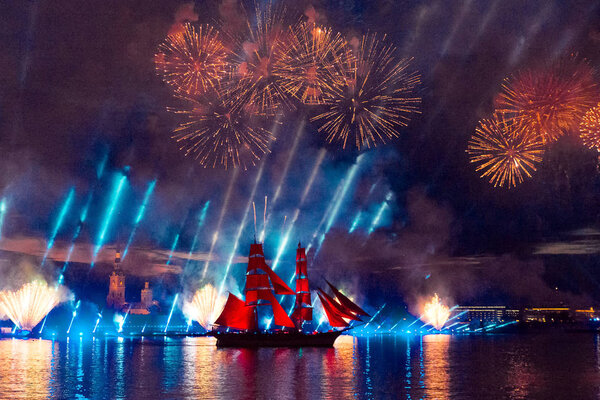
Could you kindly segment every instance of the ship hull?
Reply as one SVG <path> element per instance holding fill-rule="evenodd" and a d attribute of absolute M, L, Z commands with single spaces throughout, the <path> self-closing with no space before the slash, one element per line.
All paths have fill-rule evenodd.
<path fill-rule="evenodd" d="M 211 335 L 217 339 L 217 347 L 225 348 L 228 347 L 249 348 L 270 347 L 333 347 L 335 341 L 344 331 L 332 331 L 330 332 L 320 332 L 313 334 L 307 334 L 296 332 L 279 332 L 275 333 L 251 332 L 247 333 L 225 332 L 215 332 Z"/>

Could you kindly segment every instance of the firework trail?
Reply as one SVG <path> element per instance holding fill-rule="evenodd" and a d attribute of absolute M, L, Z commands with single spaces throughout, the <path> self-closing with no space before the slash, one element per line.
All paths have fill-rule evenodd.
<path fill-rule="evenodd" d="M 552 142 L 556 140 L 565 133 L 576 131 L 582 118 L 588 109 L 597 104 L 599 97 L 599 88 L 595 81 L 595 70 L 584 60 L 579 60 L 574 57 L 570 57 L 549 68 L 537 71 L 527 70 L 505 79 L 503 84 L 501 93 L 496 98 L 496 110 L 520 121 L 531 128 L 531 134 L 540 135 L 544 144 Z"/>
<path fill-rule="evenodd" d="M 500 113 L 496 113 L 493 118 L 480 121 L 475 133 L 469 142 L 467 152 L 470 156 L 470 162 L 478 164 L 475 171 L 482 171 L 482 178 L 489 177 L 489 182 L 495 186 L 502 186 L 506 185 L 510 188 L 522 183 L 525 176 L 530 177 L 536 169 L 535 164 L 541 161 L 543 153 L 543 144 L 540 137 L 531 133 L 530 127 L 517 120 L 507 118 Z"/>
<path fill-rule="evenodd" d="M 62 302 L 67 300 L 67 291 L 65 287 L 61 286 L 56 288 L 47 286 L 47 282 L 35 281 L 26 284 L 16 291 L 6 290 L 0 291 L 0 313 L 7 316 L 19 329 L 30 331 L 55 307 Z"/>
<path fill-rule="evenodd" d="M 358 149 L 384 144 L 399 137 L 398 129 L 407 125 L 413 113 L 419 112 L 420 99 L 413 94 L 420 81 L 419 74 L 409 71 L 411 59 L 397 60 L 394 54 L 396 49 L 385 41 L 385 35 L 381 41 L 375 34 L 367 34 L 361 39 L 355 52 L 356 65 L 351 74 L 345 78 L 344 85 L 334 91 L 333 96 L 325 111 L 310 119 L 320 125 L 317 131 L 325 133 L 328 143 L 341 143 L 343 148 L 352 144 Z"/>
<path fill-rule="evenodd" d="M 176 92 L 192 95 L 200 94 L 216 88 L 221 80 L 226 77 L 229 71 L 229 66 L 228 62 L 229 52 L 220 40 L 218 31 L 209 25 L 203 25 L 196 27 L 190 23 L 186 23 L 182 32 L 170 35 L 165 40 L 159 47 L 159 51 L 155 56 L 156 71 L 163 80 L 174 88 Z"/>

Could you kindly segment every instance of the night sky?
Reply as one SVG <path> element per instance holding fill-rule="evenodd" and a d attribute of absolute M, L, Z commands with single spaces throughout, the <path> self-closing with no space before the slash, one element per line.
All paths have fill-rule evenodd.
<path fill-rule="evenodd" d="M 0 105 L 1 187 L 8 209 L 2 230 L 4 264 L 23 258 L 36 264 L 70 188 L 75 187 L 75 199 L 58 234 L 53 266 L 61 266 L 87 195 L 93 193 L 89 216 L 76 243 L 80 253 L 66 282 L 76 293 L 90 287 L 103 294 L 114 248 L 127 241 L 149 181 L 158 179 L 146 215 L 138 228 L 125 268 L 139 286 L 146 277 L 165 287 L 164 296 L 197 287 L 204 262 L 186 261 L 198 223 L 198 212 L 211 201 L 195 253 L 205 261 L 230 184 L 232 191 L 208 273 L 210 279 L 221 280 L 241 222 L 246 218 L 235 256 L 244 256 L 254 233 L 251 201 L 255 200 L 260 232 L 265 195 L 269 198 L 266 256 L 272 260 L 290 221 L 321 149 L 328 150 L 283 254 L 279 272 L 288 280 L 293 267 L 296 242 L 310 243 L 342 179 L 353 165 L 359 164 L 356 180 L 349 190 L 317 256 L 309 251 L 311 283 L 323 286 L 322 275 L 334 281 L 365 304 L 375 306 L 386 298 L 413 307 L 420 297 L 438 292 L 451 302 L 526 305 L 574 303 L 586 306 L 600 301 L 600 181 L 598 152 L 585 149 L 574 136 L 566 136 L 550 146 L 533 178 L 514 188 L 494 188 L 475 171 L 465 150 L 479 120 L 489 116 L 504 77 L 525 69 L 545 66 L 574 53 L 600 68 L 600 4 L 596 1 L 402 1 L 380 0 L 299 1 L 286 3 L 291 13 L 307 16 L 352 38 L 370 31 L 388 35 L 399 57 L 414 57 L 411 67 L 420 73 L 421 114 L 415 115 L 395 143 L 360 152 L 327 144 L 309 119 L 312 112 L 307 106 L 285 113 L 277 130 L 277 140 L 262 163 L 245 171 L 205 169 L 180 154 L 170 136 L 178 118 L 165 110 L 177 101 L 155 72 L 153 58 L 159 44 L 185 20 L 237 28 L 242 21 L 235 0 L 183 2 L 115 1 L 8 1 L 0 5 Z M 127 184 L 106 238 L 106 251 L 90 274 L 86 256 L 96 242 L 117 171 L 130 166 Z M 240 285 L 243 268 L 237 257 L 230 269 Z M 348 232 L 358 211 L 364 216 L 355 231 Z M 106 173 L 98 180 L 98 167 L 107 155 Z M 178 233 L 180 237 L 171 262 L 167 256 Z M 306 121 L 294 153 L 293 147 L 301 121 Z M 252 198 L 253 186 L 262 164 L 264 169 Z M 385 203 L 380 220 L 373 222 L 379 209 Z M 229 290 L 240 290 L 230 278 Z M 274 203 L 279 182 L 282 192 Z"/>

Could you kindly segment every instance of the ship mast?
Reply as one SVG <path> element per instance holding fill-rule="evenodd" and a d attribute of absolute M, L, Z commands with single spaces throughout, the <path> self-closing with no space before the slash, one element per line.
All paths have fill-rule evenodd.
<path fill-rule="evenodd" d="M 298 245 L 296 259 L 296 299 L 293 313 L 291 317 L 295 324 L 297 329 L 301 329 L 304 322 L 308 321 L 312 321 L 312 306 L 307 273 L 307 259 L 305 250 L 299 242 Z"/>

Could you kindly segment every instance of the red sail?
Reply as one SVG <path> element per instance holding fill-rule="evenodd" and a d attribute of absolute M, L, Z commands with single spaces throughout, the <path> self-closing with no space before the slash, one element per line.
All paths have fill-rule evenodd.
<path fill-rule="evenodd" d="M 277 325 L 292 328 L 296 327 L 293 322 L 271 292 L 269 292 L 270 296 L 269 300 L 271 304 L 273 310 L 274 318 L 274 324 Z"/>
<path fill-rule="evenodd" d="M 367 313 L 346 296 L 342 293 L 328 281 L 326 280 L 327 283 L 335 295 L 335 296 L 338 301 L 344 308 L 347 312 L 352 313 L 358 315 L 370 317 L 371 316 Z"/>
<path fill-rule="evenodd" d="M 307 262 L 305 250 L 300 243 L 298 245 L 296 259 L 296 296 L 295 307 L 291 317 L 295 322 L 298 329 L 301 329 L 304 322 L 312 320 L 312 316 L 311 297 L 309 287 L 309 283 L 307 275 Z"/>
<path fill-rule="evenodd" d="M 311 321 L 313 318 L 313 311 L 312 307 L 302 307 L 300 308 L 295 308 L 294 312 L 292 314 L 291 319 L 294 320 L 307 321 Z"/>
<path fill-rule="evenodd" d="M 327 299 L 322 296 L 321 292 L 317 292 L 319 298 L 327 316 L 329 323 L 332 327 L 346 327 L 349 325 L 336 313 L 331 304 Z"/>
<path fill-rule="evenodd" d="M 262 244 L 255 243 L 251 245 L 248 265 L 247 268 L 247 273 L 251 273 L 253 274 L 258 270 L 262 270 L 268 275 L 276 294 L 296 294 L 270 267 L 266 264 L 262 247 Z"/>
<path fill-rule="evenodd" d="M 254 307 L 250 306 L 246 306 L 245 302 L 241 300 L 234 295 L 230 293 L 223 310 L 219 317 L 215 322 L 216 325 L 220 325 L 242 330 L 256 330 L 256 321 L 254 315 Z"/>
<path fill-rule="evenodd" d="M 292 295 L 296 293 L 268 266 L 265 262 L 263 270 L 267 272 L 273 285 L 275 293 L 279 295 Z"/>
<path fill-rule="evenodd" d="M 338 315 L 343 318 L 352 319 L 352 320 L 361 321 L 356 315 L 351 312 L 346 312 L 346 310 L 336 301 L 326 293 L 322 290 L 319 288 L 318 290 L 321 295 L 327 300 L 336 313 Z"/>
<path fill-rule="evenodd" d="M 307 260 L 305 252 L 305 249 L 301 247 L 301 245 L 299 242 L 298 246 L 296 260 L 296 274 L 297 276 L 302 275 L 307 276 Z"/>

